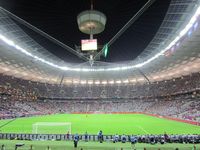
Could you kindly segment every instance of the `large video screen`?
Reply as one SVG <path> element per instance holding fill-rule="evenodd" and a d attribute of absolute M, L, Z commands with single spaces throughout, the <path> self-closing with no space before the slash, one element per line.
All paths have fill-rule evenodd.
<path fill-rule="evenodd" d="M 81 40 L 81 47 L 82 51 L 86 51 L 97 50 L 97 39 L 83 39 L 85 40 Z"/>

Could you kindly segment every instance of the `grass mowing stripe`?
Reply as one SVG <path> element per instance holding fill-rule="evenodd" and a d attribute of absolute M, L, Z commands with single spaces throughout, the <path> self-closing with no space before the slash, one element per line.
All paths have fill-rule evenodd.
<path fill-rule="evenodd" d="M 18 118 L 13 118 L 15 119 L 12 119 L 6 122 L 1 125 L 0 124 L 0 129 L 7 125 L 12 122 L 16 120 Z M 0 130 L 0 131 L 1 131 L 2 130 Z"/>

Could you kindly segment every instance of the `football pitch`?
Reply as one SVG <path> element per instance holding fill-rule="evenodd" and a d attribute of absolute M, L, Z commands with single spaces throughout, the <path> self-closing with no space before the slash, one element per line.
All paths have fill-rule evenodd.
<path fill-rule="evenodd" d="M 133 134 L 137 135 L 156 134 L 164 134 L 165 131 L 168 134 L 200 134 L 200 126 L 197 126 L 175 121 L 150 116 L 142 114 L 56 114 L 52 115 L 38 116 L 34 117 L 20 118 L 13 120 L 0 120 L 0 133 L 33 133 L 33 125 L 37 123 L 46 123 L 46 126 L 38 126 L 38 133 L 59 134 L 66 134 L 68 129 L 67 127 L 63 126 L 57 126 L 47 125 L 50 123 L 71 123 L 71 134 L 79 133 L 77 134 L 83 134 L 87 131 L 88 134 L 92 134 L 97 135 L 98 131 L 102 130 L 104 135 L 121 134 L 125 134 L 129 135 Z"/>

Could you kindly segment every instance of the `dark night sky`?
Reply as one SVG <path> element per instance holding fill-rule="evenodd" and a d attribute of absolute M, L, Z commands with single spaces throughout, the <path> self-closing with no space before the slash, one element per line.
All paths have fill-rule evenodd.
<path fill-rule="evenodd" d="M 68 45 L 74 48 L 74 45 L 80 45 L 80 40 L 84 38 L 89 38 L 89 36 L 84 34 L 79 31 L 76 18 L 80 12 L 85 10 L 90 9 L 90 0 L 0 0 L 0 5 L 4 8 L 8 10 L 27 21 L 33 25 L 44 31 L 55 38 Z M 134 59 L 136 57 L 141 53 L 151 40 L 160 26 L 168 8 L 170 0 L 157 0 L 130 28 L 125 32 L 123 34 L 118 40 L 113 43 L 109 49 L 109 53 L 107 59 L 101 58 L 102 61 L 112 62 L 128 60 Z M 93 36 L 98 39 L 98 43 L 102 45 L 108 42 L 126 23 L 148 0 L 93 0 L 94 5 L 94 9 L 103 12 L 107 17 L 107 22 L 105 30 L 100 34 Z M 77 57 L 62 48 L 56 45 L 44 38 L 40 35 L 32 31 L 21 25 L 20 25 L 24 30 L 28 34 L 48 50 L 62 59 L 67 62 L 83 62 Z"/>

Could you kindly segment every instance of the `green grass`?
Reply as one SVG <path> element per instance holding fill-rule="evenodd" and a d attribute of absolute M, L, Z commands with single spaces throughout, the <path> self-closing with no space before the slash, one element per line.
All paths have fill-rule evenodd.
<path fill-rule="evenodd" d="M 10 141 L 6 140 L 0 140 L 0 146 L 4 144 L 6 149 L 7 150 L 14 150 L 15 144 L 20 143 L 24 143 L 25 145 L 17 150 L 30 150 L 30 145 L 34 146 L 33 147 L 33 150 L 47 150 L 47 146 L 48 146 L 52 149 L 50 150 L 81 150 L 79 149 L 83 148 L 83 150 L 120 150 L 122 147 L 123 149 L 124 150 L 131 150 L 131 146 L 130 143 L 127 143 L 123 144 L 119 142 L 120 143 L 114 143 L 106 142 L 102 143 L 94 142 L 87 142 L 81 141 L 78 143 L 78 147 L 77 149 L 73 148 L 73 142 L 69 141 L 25 141 L 20 141 L 14 140 Z M 161 150 L 175 150 L 175 148 L 179 148 L 179 150 L 192 150 L 193 144 L 163 144 L 165 145 L 158 144 L 154 145 L 146 144 L 136 144 L 136 149 L 138 150 L 142 150 L 145 148 L 144 147 L 148 150 L 158 150 L 159 147 L 160 149 Z M 197 150 L 199 150 L 200 148 L 200 144 L 196 145 Z"/>
<path fill-rule="evenodd" d="M 96 135 L 99 130 L 102 130 L 104 134 L 150 134 L 163 134 L 165 131 L 169 134 L 200 134 L 200 127 L 188 124 L 155 117 L 139 114 L 87 114 L 89 115 L 81 114 L 58 114 L 54 115 L 40 116 L 36 117 L 22 118 L 17 119 L 14 121 L 1 128 L 0 127 L 1 132 L 8 133 L 32 133 L 32 124 L 39 122 L 72 122 L 72 133 L 77 133 L 82 134 L 86 131 L 90 134 L 94 134 Z M 0 140 L 0 149 L 3 144 L 6 146 L 6 150 L 14 150 L 15 144 L 18 143 L 23 143 L 26 145 L 17 150 L 29 150 L 31 145 L 33 145 L 33 150 L 47 150 L 47 146 L 50 146 L 51 150 L 74 150 L 73 146 L 73 142 L 69 141 L 28 141 L 6 140 Z M 123 144 L 121 143 L 117 143 L 105 142 L 102 144 L 95 142 L 86 142 L 80 141 L 77 149 L 75 150 L 80 150 L 81 147 L 84 150 L 119 150 L 123 147 L 123 150 L 130 150 L 131 148 L 130 143 Z M 137 150 L 142 150 L 145 146 L 149 150 L 155 150 L 159 148 L 162 150 L 173 150 L 177 147 L 181 150 L 192 150 L 193 144 L 167 144 L 163 145 L 159 144 L 154 145 L 146 144 L 136 144 Z M 44 130 L 48 133 L 59 133 L 66 134 L 66 131 L 60 127 L 45 127 L 48 129 Z M 10 121 L 11 120 L 0 120 L 0 126 Z M 196 145 L 198 150 L 200 150 L 200 145 Z"/>
<path fill-rule="evenodd" d="M 102 130 L 104 135 L 109 134 L 163 134 L 165 131 L 169 134 L 200 134 L 200 127 L 198 126 L 188 124 L 174 121 L 161 118 L 154 117 L 141 114 L 87 114 L 89 115 L 81 114 L 55 114 L 57 115 L 52 115 L 33 117 L 16 119 L 16 120 L 1 128 L 0 127 L 0 132 L 9 133 L 32 133 L 32 124 L 39 122 L 72 122 L 72 133 L 76 133 L 83 134 L 86 130 L 90 134 L 94 134 L 96 135 L 99 130 Z M 59 133 L 66 134 L 67 131 L 62 130 L 58 127 L 53 127 L 48 129 L 47 133 Z M 0 126 L 6 122 L 10 120 L 0 120 Z"/>

